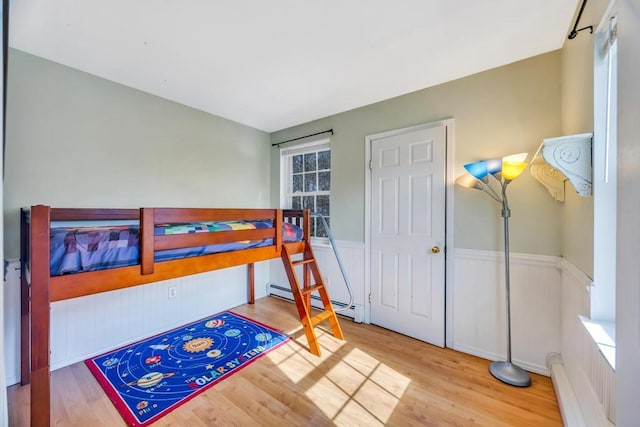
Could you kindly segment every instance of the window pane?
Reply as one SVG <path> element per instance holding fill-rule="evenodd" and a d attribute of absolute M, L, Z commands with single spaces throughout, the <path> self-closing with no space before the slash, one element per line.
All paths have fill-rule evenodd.
<path fill-rule="evenodd" d="M 316 237 L 316 231 L 315 222 L 315 218 L 311 218 L 310 224 L 311 226 L 310 235 L 314 237 Z"/>
<path fill-rule="evenodd" d="M 326 234 L 324 234 L 324 228 L 322 225 L 322 221 L 318 218 L 313 218 L 310 222 L 314 225 L 313 228 L 314 232 L 313 237 L 326 237 Z"/>
<path fill-rule="evenodd" d="M 292 169 L 293 173 L 298 173 L 303 172 L 303 155 L 299 154 L 301 155 L 296 155 L 292 157 Z"/>
<path fill-rule="evenodd" d="M 318 168 L 319 170 L 330 169 L 331 167 L 331 154 L 330 150 L 326 150 L 328 151 L 323 151 L 318 153 Z"/>
<path fill-rule="evenodd" d="M 293 198 L 292 196 L 291 208 L 294 209 L 302 209 L 302 197 L 298 196 L 294 196 Z"/>
<path fill-rule="evenodd" d="M 330 172 L 319 172 L 318 175 L 318 190 L 321 191 L 329 191 L 330 189 Z"/>
<path fill-rule="evenodd" d="M 316 169 L 316 152 L 312 153 L 304 154 L 304 169 L 306 172 L 311 171 L 315 171 Z"/>
<path fill-rule="evenodd" d="M 305 192 L 312 192 L 317 191 L 317 174 L 315 173 L 305 173 L 304 176 L 304 184 Z"/>
<path fill-rule="evenodd" d="M 325 195 L 321 196 L 317 196 L 317 201 L 316 199 L 317 207 L 317 211 L 322 214 L 326 216 L 330 215 L 329 204 L 329 197 L 328 195 Z"/>
<path fill-rule="evenodd" d="M 328 233 L 321 218 L 316 218 L 317 224 L 315 229 L 316 231 L 316 237 L 328 237 Z M 329 218 L 325 217 L 328 226 L 330 227 Z"/>
<path fill-rule="evenodd" d="M 310 209 L 312 212 L 315 211 L 315 205 L 314 201 L 315 197 L 313 196 L 304 196 L 303 199 L 303 208 L 306 209 Z"/>
<path fill-rule="evenodd" d="M 292 178 L 292 192 L 294 193 L 303 191 L 303 175 L 301 174 L 294 174 Z"/>

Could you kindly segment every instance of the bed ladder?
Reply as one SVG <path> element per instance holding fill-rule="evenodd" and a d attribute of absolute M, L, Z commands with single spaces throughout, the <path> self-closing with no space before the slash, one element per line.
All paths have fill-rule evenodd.
<path fill-rule="evenodd" d="M 323 321 L 328 320 L 332 330 L 333 336 L 339 339 L 344 339 L 337 316 L 330 299 L 324 282 L 319 270 L 316 259 L 310 244 L 306 242 L 302 259 L 293 261 L 284 244 L 281 255 L 301 322 L 308 342 L 311 353 L 317 356 L 321 354 L 320 347 L 315 332 L 314 327 Z M 320 295 L 324 310 L 312 317 L 311 312 L 311 295 L 315 291 Z M 295 269 L 299 265 L 303 265 L 303 287 L 300 286 Z M 311 276 L 315 283 L 310 285 Z"/>

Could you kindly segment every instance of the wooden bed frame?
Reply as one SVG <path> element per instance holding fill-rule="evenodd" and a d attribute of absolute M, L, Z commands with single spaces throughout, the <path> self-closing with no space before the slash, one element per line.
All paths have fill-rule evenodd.
<path fill-rule="evenodd" d="M 247 264 L 248 302 L 254 304 L 254 262 L 277 258 L 283 259 L 296 304 L 312 353 L 319 355 L 320 351 L 313 328 L 320 321 L 329 320 L 335 336 L 342 339 L 342 334 L 317 267 L 310 243 L 310 216 L 308 210 L 254 209 L 157 208 L 125 209 L 61 209 L 38 205 L 21 211 L 21 385 L 30 384 L 31 426 L 48 426 L 50 421 L 50 302 L 64 300 L 234 266 Z M 140 265 L 50 277 L 50 230 L 52 221 L 97 221 L 102 220 L 140 220 Z M 266 220 L 273 220 L 274 228 L 154 236 L 154 224 L 236 220 Z M 154 262 L 154 251 L 268 238 L 273 239 L 273 244 L 268 246 L 159 262 Z M 303 227 L 303 237 L 301 242 L 283 243 L 282 236 L 283 220 Z M 326 308 L 320 315 L 311 318 L 310 293 L 318 291 Z M 304 282 L 302 288 L 295 277 L 294 266 L 298 264 L 304 264 Z M 303 254 L 303 260 L 293 261 L 289 257 L 294 254 Z M 315 284 L 310 284 L 311 275 L 315 280 Z"/>

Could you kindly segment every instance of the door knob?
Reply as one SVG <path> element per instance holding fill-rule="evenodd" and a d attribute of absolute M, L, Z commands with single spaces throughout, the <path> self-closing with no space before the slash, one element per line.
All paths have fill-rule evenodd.
<path fill-rule="evenodd" d="M 434 246 L 433 248 L 432 246 L 431 252 L 434 254 L 436 254 L 440 252 L 440 248 L 438 246 Z"/>

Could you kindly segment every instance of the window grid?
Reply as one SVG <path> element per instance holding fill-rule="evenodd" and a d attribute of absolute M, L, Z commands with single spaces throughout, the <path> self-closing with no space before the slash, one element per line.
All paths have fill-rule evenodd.
<path fill-rule="evenodd" d="M 329 204 L 330 196 L 331 154 L 330 149 L 324 148 L 312 149 L 308 151 L 289 155 L 287 160 L 288 164 L 287 203 L 292 209 L 308 209 L 312 212 L 318 212 L 324 215 L 328 225 L 330 226 L 330 208 Z M 311 236 L 324 238 L 328 236 L 321 218 L 311 217 Z"/>

